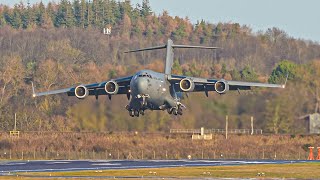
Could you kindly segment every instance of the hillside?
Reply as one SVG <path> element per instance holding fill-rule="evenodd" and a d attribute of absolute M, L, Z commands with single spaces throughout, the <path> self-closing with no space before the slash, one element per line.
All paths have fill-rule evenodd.
<path fill-rule="evenodd" d="M 255 116 L 255 126 L 274 133 L 305 133 L 303 123 L 297 117 L 313 112 L 319 107 L 320 65 L 320 44 L 290 37 L 283 31 L 274 27 L 254 34 L 248 26 L 235 23 L 215 23 L 200 21 L 193 25 L 187 18 L 171 17 L 168 12 L 156 16 L 146 0 L 141 5 L 131 6 L 130 1 L 118 2 L 111 0 L 103 0 L 90 2 L 61 0 L 59 3 L 37 4 L 30 6 L 18 4 L 13 7 L 0 6 L 0 108 L 0 130 L 5 131 L 13 128 L 14 112 L 18 117 L 18 129 L 26 131 L 48 130 L 57 131 L 134 131 L 163 131 L 172 128 L 196 128 L 203 126 L 210 128 L 223 128 L 225 115 L 230 115 L 230 128 L 250 128 L 250 116 Z M 127 103 L 126 97 L 114 97 L 111 102 L 105 97 L 100 97 L 98 101 L 90 97 L 82 101 L 62 95 L 31 99 L 30 80 L 34 81 L 38 91 L 61 88 L 76 84 L 103 81 L 114 77 L 130 75 L 143 68 L 163 71 L 164 51 L 158 51 L 133 54 L 122 54 L 126 50 L 162 44 L 169 38 L 173 39 L 176 44 L 185 44 L 219 46 L 221 50 L 214 51 L 200 50 L 179 50 L 175 52 L 174 73 L 187 75 L 248 81 L 256 81 L 282 83 L 285 75 L 289 73 L 289 82 L 286 90 L 260 89 L 245 93 L 230 92 L 223 96 L 211 93 L 208 99 L 204 94 L 191 94 L 185 101 L 188 108 L 183 117 L 173 117 L 164 112 L 147 112 L 146 116 L 134 119 L 129 117 L 124 107 Z M 110 37 L 101 32 L 104 27 L 113 27 Z"/>

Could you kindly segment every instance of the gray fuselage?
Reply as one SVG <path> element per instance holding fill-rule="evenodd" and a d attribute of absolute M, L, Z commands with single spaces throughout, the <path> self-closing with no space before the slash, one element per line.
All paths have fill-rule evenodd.
<path fill-rule="evenodd" d="M 178 99 L 173 97 L 177 97 L 176 94 L 170 84 L 165 78 L 165 74 L 156 72 L 149 70 L 142 70 L 135 74 L 132 79 L 130 83 L 131 96 L 131 100 L 129 104 L 129 109 L 134 110 L 147 110 L 145 109 L 155 110 L 166 109 L 170 107 L 176 106 Z"/>

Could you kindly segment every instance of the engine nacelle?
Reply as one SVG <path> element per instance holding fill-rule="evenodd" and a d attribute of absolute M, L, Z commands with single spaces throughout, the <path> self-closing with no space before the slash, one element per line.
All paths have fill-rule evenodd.
<path fill-rule="evenodd" d="M 119 87 L 118 83 L 114 81 L 108 81 L 105 85 L 105 90 L 107 93 L 108 94 L 113 95 L 118 93 Z"/>
<path fill-rule="evenodd" d="M 228 90 L 229 92 L 229 86 L 226 81 L 222 79 L 222 80 L 217 81 L 214 86 L 215 87 L 215 91 L 220 94 L 223 94 L 227 92 Z"/>
<path fill-rule="evenodd" d="M 80 99 L 84 99 L 85 98 L 89 95 L 89 91 L 88 88 L 83 85 L 80 85 L 76 87 L 75 90 L 75 96 Z"/>
<path fill-rule="evenodd" d="M 180 89 L 186 92 L 190 92 L 194 90 L 195 86 L 194 82 L 190 79 L 189 78 L 185 78 L 181 80 L 180 83 Z"/>

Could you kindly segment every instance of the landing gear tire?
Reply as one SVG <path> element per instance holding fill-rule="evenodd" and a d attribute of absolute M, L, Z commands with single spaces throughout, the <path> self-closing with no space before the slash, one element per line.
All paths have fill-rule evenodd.
<path fill-rule="evenodd" d="M 139 111 L 137 110 L 134 111 L 134 116 L 139 117 Z"/>
<path fill-rule="evenodd" d="M 173 112 L 174 115 L 178 115 L 178 110 L 176 109 L 174 109 Z"/>
<path fill-rule="evenodd" d="M 146 114 L 144 112 L 144 110 L 140 110 L 140 114 L 142 115 Z"/>
<path fill-rule="evenodd" d="M 184 113 L 182 113 L 182 109 L 180 107 L 177 112 L 180 116 L 181 115 Z"/>
<path fill-rule="evenodd" d="M 167 110 L 168 114 L 172 114 L 173 112 L 173 108 L 168 108 Z"/>
<path fill-rule="evenodd" d="M 130 110 L 129 113 L 130 116 L 133 117 L 135 116 L 134 111 Z"/>

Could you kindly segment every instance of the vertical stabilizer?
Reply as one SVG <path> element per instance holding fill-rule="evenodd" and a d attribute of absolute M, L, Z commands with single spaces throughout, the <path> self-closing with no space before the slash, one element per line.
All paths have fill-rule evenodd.
<path fill-rule="evenodd" d="M 167 51 L 166 56 L 165 69 L 164 71 L 166 75 L 170 75 L 171 74 L 171 70 L 173 65 L 173 59 L 174 55 L 173 48 L 173 41 L 170 39 L 168 39 L 167 46 L 166 45 Z"/>
<path fill-rule="evenodd" d="M 158 46 L 145 48 L 141 49 L 131 50 L 124 52 L 125 53 L 137 52 L 144 51 L 162 49 L 167 49 L 166 55 L 166 59 L 164 73 L 167 75 L 171 75 L 171 72 L 173 64 L 174 52 L 173 53 L 174 48 L 189 48 L 206 49 L 218 49 L 218 47 L 197 46 L 183 45 L 175 45 L 171 39 L 168 39 L 167 44 L 165 45 Z"/>

